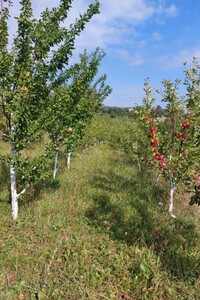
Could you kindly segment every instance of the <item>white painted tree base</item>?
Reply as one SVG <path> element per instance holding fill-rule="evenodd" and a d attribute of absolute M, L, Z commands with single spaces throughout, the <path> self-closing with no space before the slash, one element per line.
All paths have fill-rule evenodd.
<path fill-rule="evenodd" d="M 58 155 L 58 149 L 57 149 L 55 157 L 54 164 L 53 178 L 55 180 L 57 172 L 58 157 L 59 153 Z"/>
<path fill-rule="evenodd" d="M 67 158 L 67 169 L 70 169 L 71 165 L 71 152 L 69 152 Z"/>
<path fill-rule="evenodd" d="M 174 193 L 175 189 L 174 185 L 170 184 L 170 199 L 169 212 L 173 218 L 177 218 L 176 217 L 173 213 L 173 209 L 174 203 L 173 204 L 174 200 Z"/>
<path fill-rule="evenodd" d="M 18 194 L 17 192 L 16 175 L 16 171 L 14 165 L 13 167 L 13 163 L 11 163 L 10 173 L 11 191 L 11 198 L 12 214 L 13 220 L 16 221 L 18 217 L 18 200 L 20 196 L 26 192 L 29 186 L 29 184 L 27 184 L 23 190 Z"/>

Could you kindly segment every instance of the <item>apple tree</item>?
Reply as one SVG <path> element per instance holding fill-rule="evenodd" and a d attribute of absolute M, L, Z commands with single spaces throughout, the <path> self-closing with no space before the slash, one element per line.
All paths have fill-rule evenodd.
<path fill-rule="evenodd" d="M 43 113 L 49 104 L 49 99 L 55 91 L 59 90 L 60 84 L 60 76 L 66 67 L 74 49 L 74 43 L 76 38 L 94 15 L 99 13 L 99 2 L 97 1 L 89 5 L 87 11 L 78 18 L 75 23 L 65 27 L 61 26 L 66 19 L 73 0 L 60 0 L 58 7 L 47 9 L 43 12 L 38 20 L 33 19 L 31 0 L 20 0 L 21 7 L 20 14 L 17 18 L 17 31 L 11 46 L 8 41 L 9 35 L 8 26 L 10 1 L 4 0 L 5 6 L 1 12 L 0 27 L 0 102 L 5 130 L 3 130 L 3 138 L 8 143 L 10 150 L 10 155 L 0 157 L 9 164 L 10 169 L 11 198 L 13 219 L 16 220 L 18 215 L 18 199 L 27 189 L 30 183 L 37 181 L 45 176 L 51 151 L 51 145 L 47 145 L 47 149 L 38 157 L 32 162 L 23 155 L 23 150 L 43 135 L 44 131 L 42 124 Z"/>
<path fill-rule="evenodd" d="M 146 143 L 146 162 L 154 169 L 154 173 L 160 173 L 169 184 L 169 212 L 174 218 L 173 209 L 174 205 L 173 202 L 175 190 L 179 187 L 195 186 L 196 177 L 199 171 L 199 149 L 199 106 L 200 92 L 198 66 L 194 60 L 192 68 L 185 71 L 186 77 L 184 82 L 187 88 L 187 94 L 183 97 L 179 96 L 180 79 L 173 82 L 169 80 L 164 80 L 163 83 L 164 90 L 159 92 L 162 96 L 162 102 L 164 102 L 166 106 L 165 111 L 166 115 L 164 121 L 156 118 L 153 113 L 154 92 L 148 81 L 145 82 L 145 90 L 146 96 L 144 99 L 144 105 L 141 114 L 141 120 L 145 135 Z"/>
<path fill-rule="evenodd" d="M 47 133 L 52 143 L 52 147 L 55 151 L 54 169 L 53 176 L 54 180 L 57 172 L 58 153 L 61 146 L 65 146 L 68 158 L 68 167 L 69 169 L 71 155 L 76 145 L 82 137 L 85 129 L 95 114 L 101 106 L 103 101 L 111 91 L 111 88 L 105 83 L 106 79 L 106 74 L 102 75 L 100 78 L 96 79 L 101 61 L 105 55 L 104 51 L 103 51 L 98 48 L 89 55 L 85 49 L 84 54 L 80 54 L 80 61 L 63 71 L 58 80 L 59 82 L 59 86 L 55 88 L 51 96 L 48 100 L 48 105 L 44 113 L 43 119 L 44 129 Z"/>

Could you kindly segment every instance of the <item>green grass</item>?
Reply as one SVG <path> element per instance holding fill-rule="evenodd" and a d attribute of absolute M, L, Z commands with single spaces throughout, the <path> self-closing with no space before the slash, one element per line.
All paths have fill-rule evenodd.
<path fill-rule="evenodd" d="M 8 201 L 9 195 L 7 191 L 8 179 L 5 165 L 1 165 L 1 173 L 2 191 L 0 195 L 0 226 L 1 230 L 0 249 L 0 300 L 33 299 L 66 300 L 135 299 L 183 299 L 188 300 L 199 299 L 200 291 L 200 238 L 199 212 L 193 207 L 188 207 L 182 195 L 176 195 L 175 202 L 177 219 L 171 218 L 167 212 L 167 196 L 163 186 L 155 187 L 152 175 L 146 171 L 141 174 L 121 151 L 105 145 L 92 147 L 85 153 L 76 153 L 72 158 L 72 165 L 71 170 L 66 170 L 66 163 L 62 157 L 59 162 L 59 169 L 57 181 L 40 184 L 36 187 L 32 187 L 21 201 L 18 221 L 14 224 L 11 219 L 11 209 Z M 163 201 L 166 205 L 158 206 L 159 201 Z"/>

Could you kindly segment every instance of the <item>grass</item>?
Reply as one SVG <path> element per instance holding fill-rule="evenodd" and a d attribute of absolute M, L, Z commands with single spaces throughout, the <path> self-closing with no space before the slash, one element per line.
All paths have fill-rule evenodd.
<path fill-rule="evenodd" d="M 0 251 L 0 300 L 34 300 L 38 299 L 61 300 L 70 300 L 89 299 L 93 300 L 114 299 L 152 299 L 156 300 L 173 299 L 199 299 L 200 289 L 200 280 L 199 276 L 200 264 L 200 228 L 198 211 L 193 207 L 188 207 L 182 195 L 176 195 L 176 211 L 177 219 L 173 219 L 168 215 L 166 202 L 167 196 L 163 186 L 155 187 L 154 180 L 149 172 L 139 173 L 122 151 L 105 144 L 97 147 L 92 147 L 85 153 L 76 153 L 72 158 L 72 169 L 67 171 L 65 159 L 60 156 L 58 177 L 56 181 L 41 184 L 36 187 L 32 187 L 21 201 L 19 219 L 15 224 L 11 219 L 11 209 L 8 201 L 9 195 L 7 191 L 8 180 L 6 173 L 6 165 L 1 165 L 1 173 L 2 191 L 0 195 L 0 226 L 1 230 Z M 163 200 L 163 207 L 157 204 Z"/>

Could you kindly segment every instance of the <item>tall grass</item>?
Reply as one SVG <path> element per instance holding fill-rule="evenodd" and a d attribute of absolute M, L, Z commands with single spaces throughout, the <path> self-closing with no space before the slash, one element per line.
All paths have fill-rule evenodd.
<path fill-rule="evenodd" d="M 58 178 L 54 183 L 50 181 L 31 188 L 20 203 L 20 214 L 17 222 L 13 224 L 10 214 L 9 194 L 7 190 L 7 165 L 1 165 L 1 183 L 2 189 L 0 203 L 0 226 L 1 230 L 0 249 L 0 300 L 32 299 L 67 300 L 89 299 L 93 300 L 104 299 L 183 299 L 187 300 L 198 299 L 200 292 L 200 280 L 199 276 L 200 264 L 200 230 L 198 213 L 194 207 L 188 207 L 181 195 L 176 195 L 177 209 L 177 219 L 172 219 L 168 214 L 165 201 L 168 197 L 163 186 L 156 187 L 152 175 L 147 171 L 140 173 L 122 151 L 105 144 L 95 147 L 91 147 L 86 153 L 78 152 L 72 157 L 72 170 L 67 170 L 65 158 L 60 156 Z M 159 206 L 158 202 L 163 202 L 164 206 Z"/>

